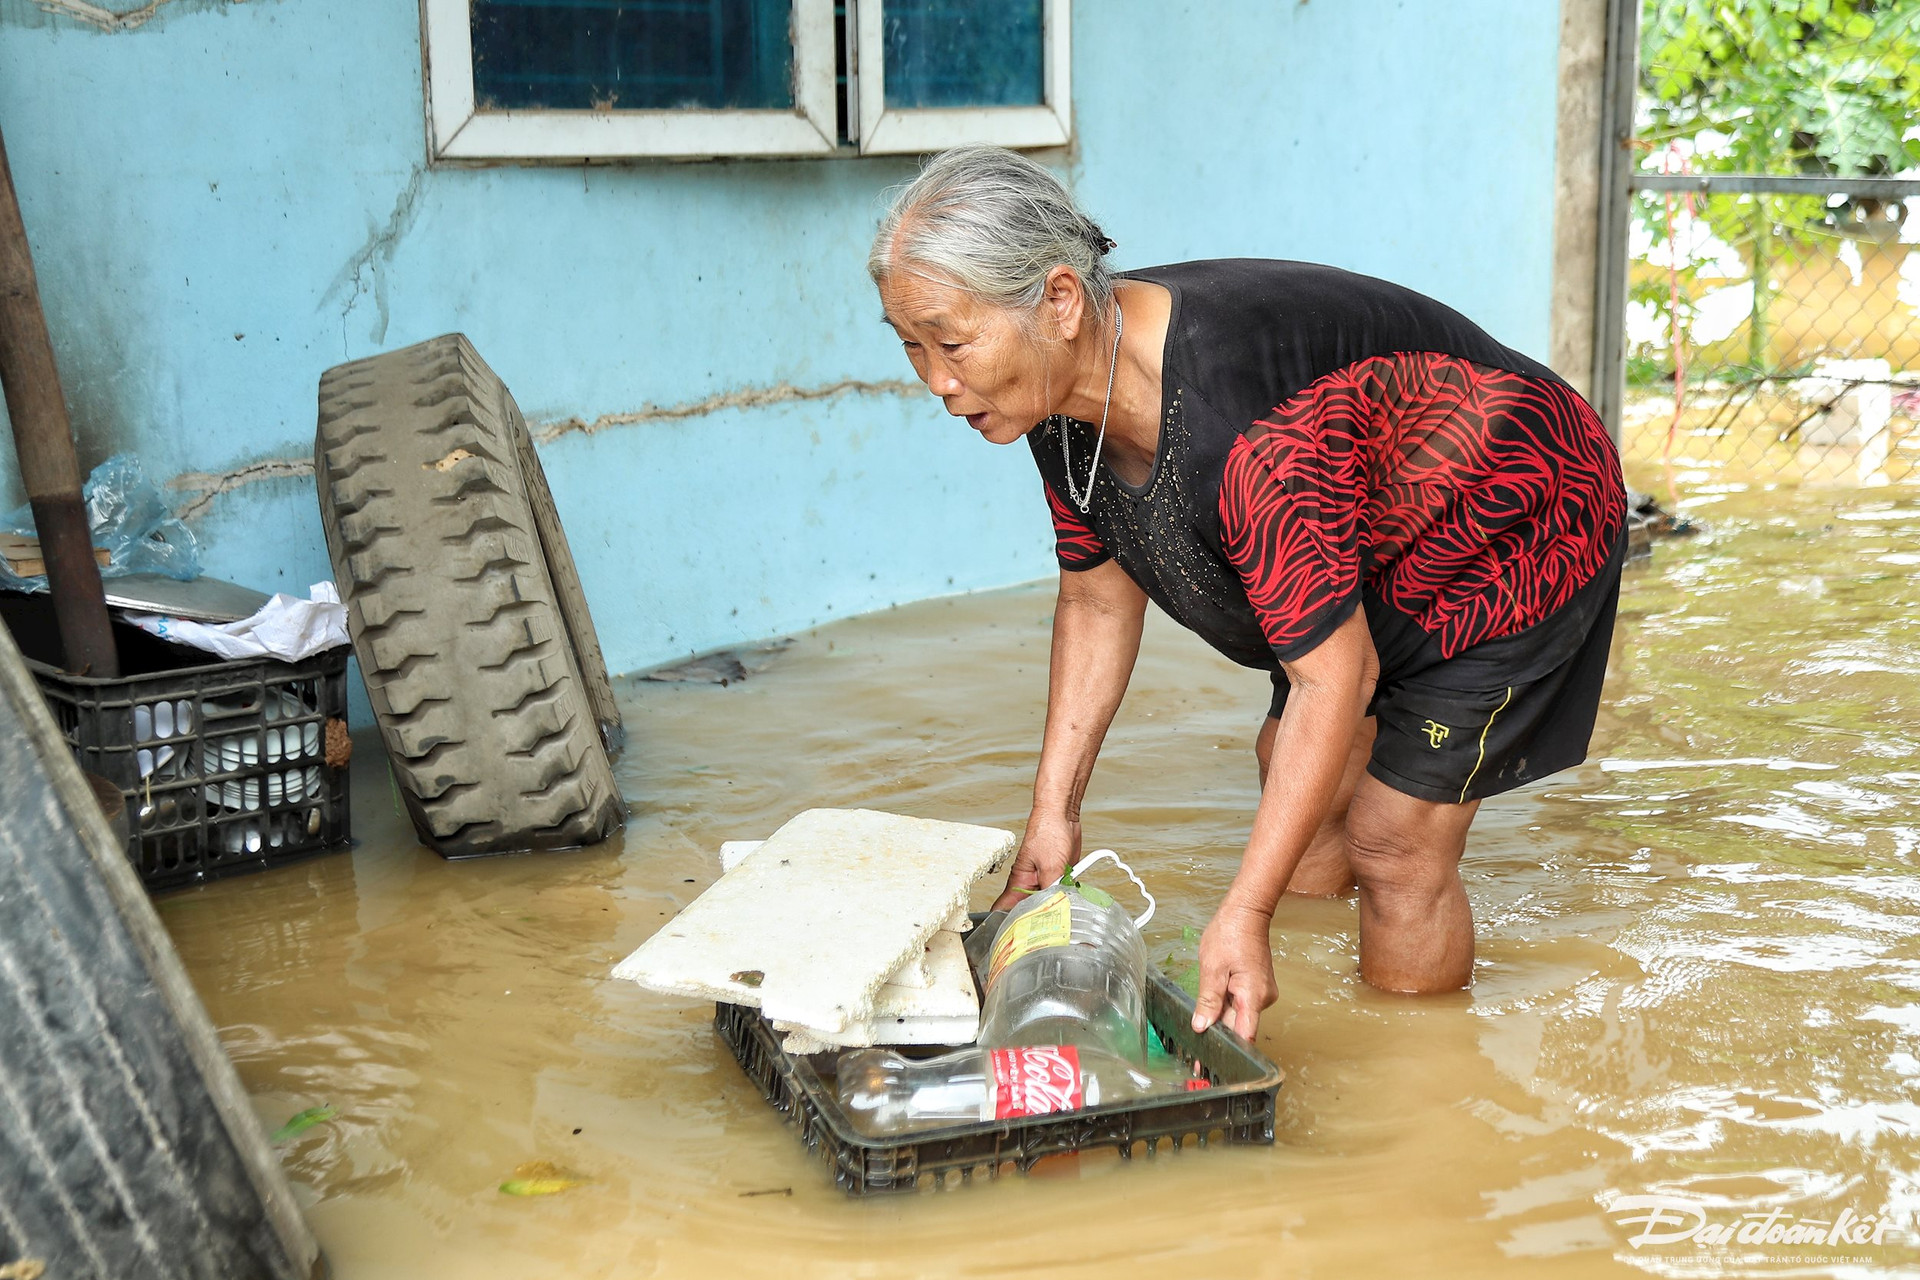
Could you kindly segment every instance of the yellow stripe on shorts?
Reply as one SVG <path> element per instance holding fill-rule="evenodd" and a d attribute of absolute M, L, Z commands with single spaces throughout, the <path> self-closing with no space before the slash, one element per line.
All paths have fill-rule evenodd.
<path fill-rule="evenodd" d="M 1492 713 L 1479 738 L 1479 753 L 1473 770 L 1464 784 L 1460 796 L 1460 803 L 1465 803 L 1471 783 L 1484 762 L 1486 738 L 1496 717 L 1511 701 L 1514 689 L 1510 686 L 1506 691 L 1505 699 Z"/>

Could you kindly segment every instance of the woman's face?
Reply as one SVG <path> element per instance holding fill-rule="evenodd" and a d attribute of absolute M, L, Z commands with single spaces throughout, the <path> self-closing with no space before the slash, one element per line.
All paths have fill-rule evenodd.
<path fill-rule="evenodd" d="M 879 288 L 886 319 L 899 336 L 916 373 L 952 415 L 962 417 L 988 441 L 1006 445 L 1021 438 L 1053 410 L 1047 402 L 1051 390 L 1045 345 L 1013 313 L 984 303 L 960 289 L 901 270 L 889 276 Z"/>

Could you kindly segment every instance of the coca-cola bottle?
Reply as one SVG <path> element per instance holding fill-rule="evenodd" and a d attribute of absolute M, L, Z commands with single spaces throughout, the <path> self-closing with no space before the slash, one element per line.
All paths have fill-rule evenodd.
<path fill-rule="evenodd" d="M 873 1137 L 956 1125 L 1051 1114 L 1187 1088 L 1205 1088 L 1204 1082 L 1181 1083 L 1153 1078 L 1111 1052 L 1089 1046 L 1051 1045 L 992 1049 L 972 1047 L 918 1060 L 881 1048 L 842 1053 L 837 1066 L 839 1102 L 857 1127 Z"/>

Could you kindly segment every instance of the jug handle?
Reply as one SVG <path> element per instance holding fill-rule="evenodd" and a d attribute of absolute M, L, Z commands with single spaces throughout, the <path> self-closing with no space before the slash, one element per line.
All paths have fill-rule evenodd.
<path fill-rule="evenodd" d="M 1147 901 L 1147 909 L 1133 921 L 1137 928 L 1144 928 L 1151 919 L 1157 907 L 1157 900 L 1131 868 L 1112 849 L 1100 849 L 1087 856 L 1072 867 L 1071 873 L 1075 880 L 1079 880 L 1086 869 L 1105 859 L 1110 859 L 1119 867 L 1140 891 Z"/>

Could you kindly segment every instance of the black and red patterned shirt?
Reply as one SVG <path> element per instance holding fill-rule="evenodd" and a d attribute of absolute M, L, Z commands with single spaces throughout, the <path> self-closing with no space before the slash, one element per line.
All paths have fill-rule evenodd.
<path fill-rule="evenodd" d="M 1047 487 L 1061 567 L 1081 571 L 1113 558 L 1166 612 L 1237 663 L 1272 670 L 1309 652 L 1363 604 L 1386 674 L 1520 632 L 1548 617 L 1606 564 L 1625 521 L 1625 495 L 1617 451 L 1591 407 L 1548 368 L 1504 346 L 1450 308 L 1407 289 L 1335 268 L 1285 261 L 1223 260 L 1187 263 L 1126 273 L 1170 289 L 1172 306 L 1164 355 L 1161 444 L 1145 484 L 1131 487 L 1102 467 L 1086 514 L 1069 505 L 1059 432 L 1070 431 L 1076 482 L 1084 482 L 1096 432 L 1088 424 L 1042 425 L 1027 436 Z"/>

